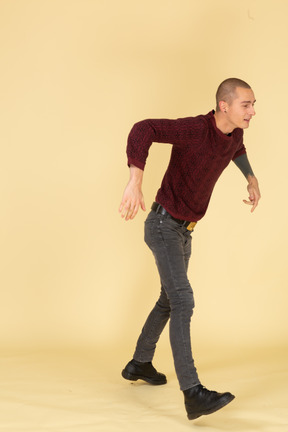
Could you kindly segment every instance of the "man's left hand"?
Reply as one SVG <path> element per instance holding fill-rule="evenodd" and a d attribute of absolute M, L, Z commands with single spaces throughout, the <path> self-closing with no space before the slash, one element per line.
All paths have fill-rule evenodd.
<path fill-rule="evenodd" d="M 259 188 L 258 182 L 255 176 L 248 175 L 248 181 L 249 183 L 247 187 L 247 188 L 249 195 L 249 201 L 245 200 L 243 200 L 244 203 L 252 206 L 251 212 L 253 212 L 257 206 L 261 196 Z"/>

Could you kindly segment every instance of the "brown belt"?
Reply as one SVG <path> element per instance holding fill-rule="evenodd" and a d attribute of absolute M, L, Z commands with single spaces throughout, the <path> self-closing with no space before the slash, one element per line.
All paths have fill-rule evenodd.
<path fill-rule="evenodd" d="M 169 215 L 171 218 L 182 226 L 186 228 L 187 230 L 192 231 L 197 223 L 198 222 L 194 222 L 182 220 L 175 218 L 162 206 L 156 202 L 154 202 L 151 207 L 152 210 L 163 215 Z"/>

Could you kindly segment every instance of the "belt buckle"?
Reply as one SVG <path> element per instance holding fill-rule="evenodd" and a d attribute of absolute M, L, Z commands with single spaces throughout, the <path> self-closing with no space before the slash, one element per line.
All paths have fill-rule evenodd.
<path fill-rule="evenodd" d="M 192 231 L 197 223 L 198 222 L 190 222 L 188 226 L 186 228 L 187 230 Z"/>

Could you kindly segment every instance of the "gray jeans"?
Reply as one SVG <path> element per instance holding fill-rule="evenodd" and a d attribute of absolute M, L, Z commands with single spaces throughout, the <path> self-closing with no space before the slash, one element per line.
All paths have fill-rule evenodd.
<path fill-rule="evenodd" d="M 191 255 L 191 232 L 177 223 L 168 215 L 157 214 L 152 210 L 145 221 L 145 241 L 154 254 L 161 282 L 161 292 L 158 300 L 148 317 L 140 335 L 133 358 L 138 361 L 143 362 L 152 361 L 155 351 L 157 342 L 167 322 L 170 317 L 170 324 L 169 333 L 175 368 L 181 390 L 185 390 L 200 383 L 198 377 L 191 351 L 190 324 L 194 306 L 193 292 L 187 277 L 188 262 Z"/>

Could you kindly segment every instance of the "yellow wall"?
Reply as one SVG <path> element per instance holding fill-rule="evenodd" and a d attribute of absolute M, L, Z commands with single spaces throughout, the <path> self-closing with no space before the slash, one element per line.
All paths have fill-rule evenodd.
<path fill-rule="evenodd" d="M 158 296 L 158 278 L 152 256 L 143 241 L 143 223 L 146 215 L 141 212 L 133 222 L 122 222 L 117 210 L 128 175 L 125 152 L 126 138 L 134 122 L 149 117 L 175 118 L 206 113 L 214 107 L 214 95 L 219 82 L 230 76 L 240 77 L 252 84 L 257 100 L 257 113 L 244 137 L 253 168 L 259 179 L 263 198 L 253 216 L 241 200 L 247 196 L 245 178 L 233 165 L 229 166 L 218 183 L 206 217 L 196 228 L 193 238 L 194 253 L 189 275 L 195 292 L 197 306 L 193 323 L 194 343 L 241 345 L 281 344 L 287 341 L 287 162 L 286 115 L 288 65 L 287 56 L 287 25 L 288 3 L 284 0 L 265 1 L 163 0 L 0 0 L 0 53 L 1 167 L 0 171 L 1 205 L 1 272 L 0 345 L 62 344 L 127 345 L 132 349 L 145 317 Z M 169 147 L 155 144 L 151 150 L 144 181 L 144 191 L 147 209 L 153 200 L 169 157 Z M 162 344 L 169 344 L 166 335 Z"/>

